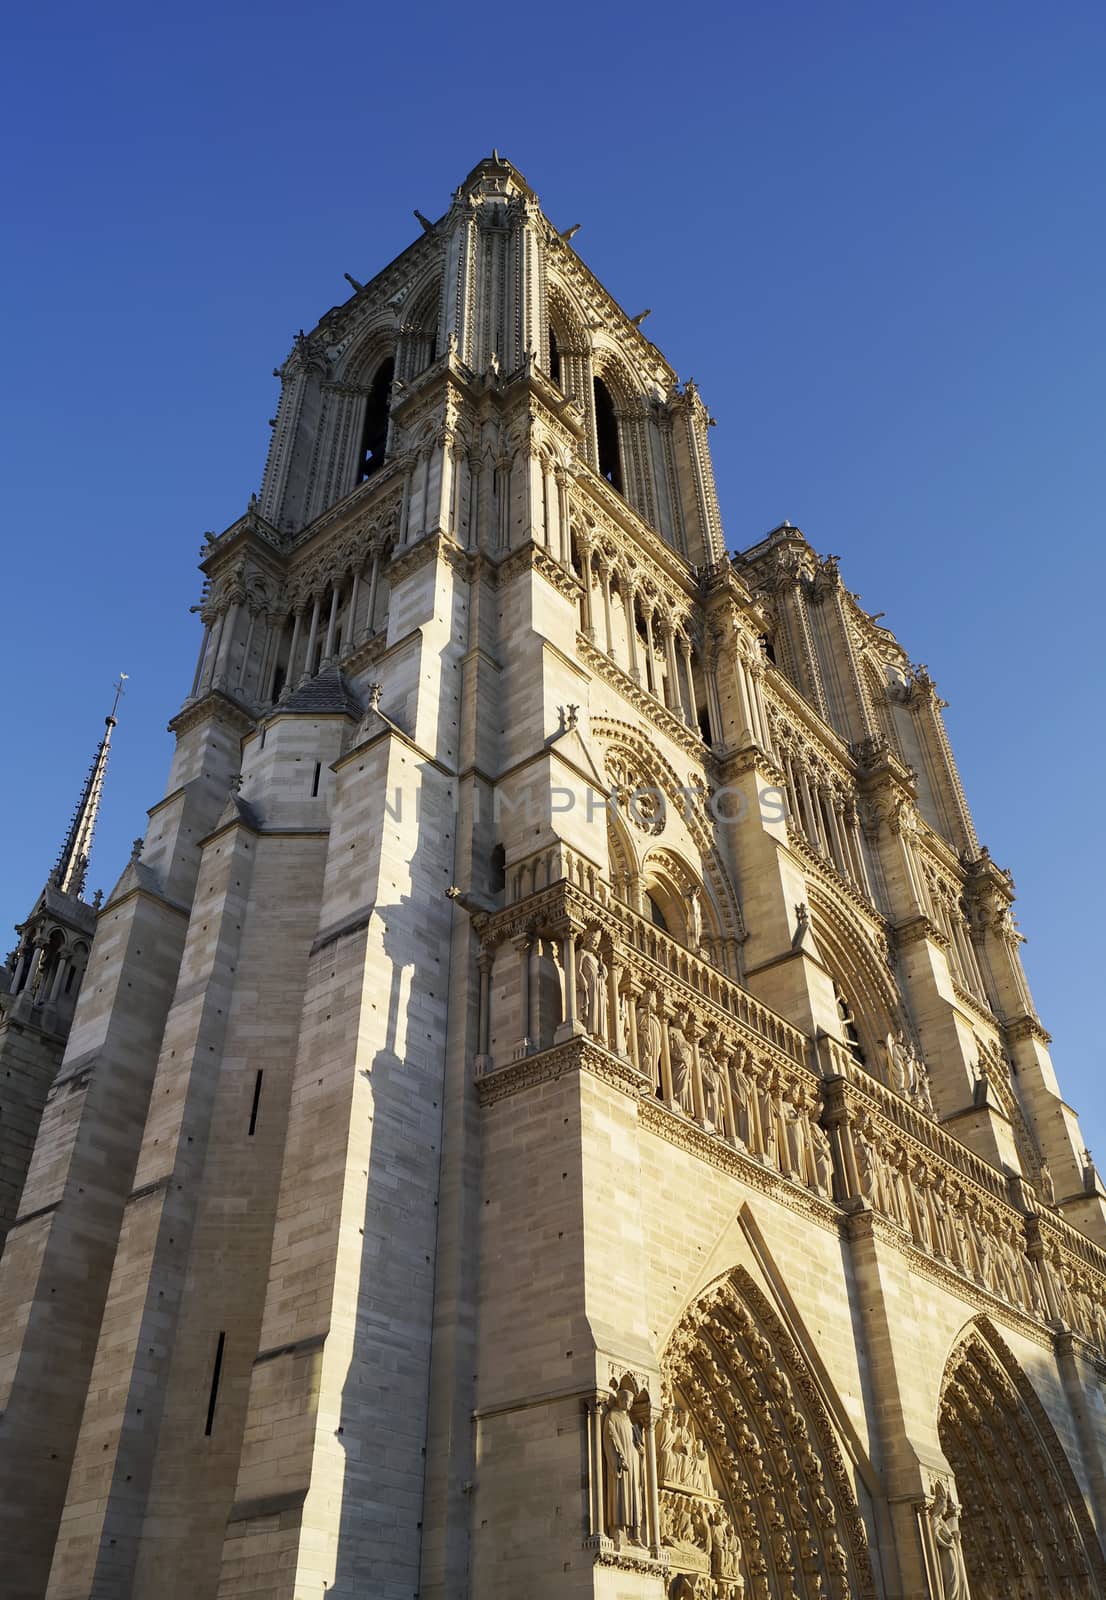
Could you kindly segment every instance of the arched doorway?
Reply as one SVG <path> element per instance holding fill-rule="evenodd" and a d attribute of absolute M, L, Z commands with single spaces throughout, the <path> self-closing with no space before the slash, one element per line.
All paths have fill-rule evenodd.
<path fill-rule="evenodd" d="M 1106 1595 L 1106 1571 L 1085 1503 L 1050 1419 L 1025 1376 L 994 1330 L 986 1324 L 972 1329 L 955 1350 L 946 1370 L 939 1411 L 939 1434 L 943 1452 L 953 1471 L 959 1507 L 959 1529 L 972 1600 L 1053 1600 L 1062 1595 L 1090 1599 Z"/>
<path fill-rule="evenodd" d="M 865 1528 L 831 1421 L 805 1359 L 749 1276 L 737 1268 L 713 1286 L 688 1309 L 670 1340 L 662 1366 L 665 1402 L 657 1429 L 657 1467 L 662 1535 L 673 1573 L 669 1595 L 713 1594 L 739 1600 L 846 1600 L 876 1594 Z"/>

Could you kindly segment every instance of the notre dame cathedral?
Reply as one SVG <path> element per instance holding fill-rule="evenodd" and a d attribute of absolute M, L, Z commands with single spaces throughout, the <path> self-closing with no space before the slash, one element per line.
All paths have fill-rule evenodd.
<path fill-rule="evenodd" d="M 0 1067 L 29 1087 L 0 1125 L 13 1200 L 0 1272 L 0 1492 L 5 1600 L 942 1600 L 1106 1599 L 1106 1194 L 1057 1082 L 1021 965 L 1011 877 L 978 842 L 930 678 L 789 523 L 730 555 L 714 490 L 705 403 L 594 278 L 516 169 L 493 153 L 396 260 L 294 339 L 260 495 L 202 551 L 204 642 L 173 731 L 176 752 L 146 833 L 102 907 L 53 876 L 0 983 Z M 36 1027 L 52 1066 L 13 1069 Z"/>

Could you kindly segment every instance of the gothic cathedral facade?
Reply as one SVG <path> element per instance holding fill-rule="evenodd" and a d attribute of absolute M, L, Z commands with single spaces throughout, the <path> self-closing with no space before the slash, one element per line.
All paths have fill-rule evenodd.
<path fill-rule="evenodd" d="M 1106 1596 L 1106 1194 L 1059 1088 L 1020 962 L 1011 878 L 978 843 L 931 681 L 790 524 L 728 555 L 716 498 L 704 402 L 599 285 L 512 165 L 492 154 L 401 256 L 293 343 L 260 496 L 202 551 L 204 639 L 163 799 L 99 917 L 63 1058 L 47 1094 L 0 1266 L 0 1482 L 7 1600 L 584 1600 L 1037 1600 Z"/>

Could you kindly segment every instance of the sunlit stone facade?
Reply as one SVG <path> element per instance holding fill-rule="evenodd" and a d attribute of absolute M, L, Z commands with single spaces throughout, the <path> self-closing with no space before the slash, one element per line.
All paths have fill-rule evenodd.
<path fill-rule="evenodd" d="M 72 1030 L 0 1268 L 0 1484 L 9 1600 L 411 1599 L 810 1600 L 1106 1596 L 1106 1214 L 1103 1190 L 1058 1087 L 1020 963 L 1011 878 L 978 842 L 930 680 L 793 526 L 751 543 L 721 528 L 703 402 L 595 280 L 513 167 L 493 155 L 398 259 L 294 341 L 260 496 L 202 552 L 204 641 L 190 692 L 172 724 L 177 752 L 143 844 L 103 907 Z"/>

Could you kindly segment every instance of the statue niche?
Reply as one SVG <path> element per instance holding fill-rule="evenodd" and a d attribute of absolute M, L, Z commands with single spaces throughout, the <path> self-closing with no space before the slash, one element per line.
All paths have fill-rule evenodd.
<path fill-rule="evenodd" d="M 607 1535 L 619 1543 L 643 1546 L 647 1544 L 645 1485 L 645 1467 L 646 1445 L 643 1425 L 634 1415 L 635 1411 L 648 1413 L 649 1405 L 646 1390 L 639 1397 L 634 1389 L 624 1378 L 605 1410 L 601 1425 L 603 1473 L 604 1521 Z"/>

